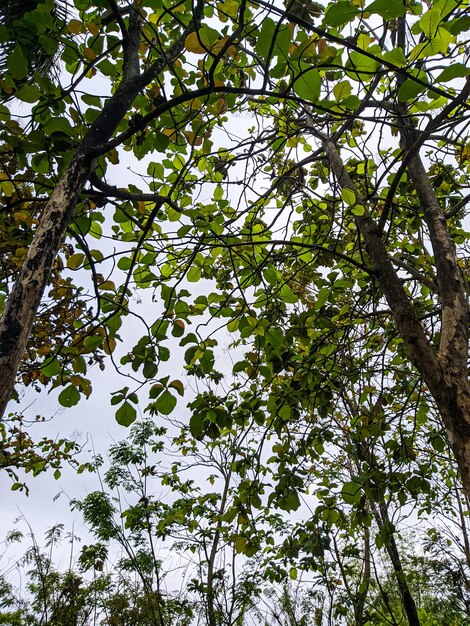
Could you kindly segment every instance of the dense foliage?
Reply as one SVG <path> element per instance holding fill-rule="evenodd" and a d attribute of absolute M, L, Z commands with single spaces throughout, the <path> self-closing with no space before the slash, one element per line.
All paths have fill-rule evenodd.
<path fill-rule="evenodd" d="M 131 558 L 104 583 L 101 607 L 121 593 L 121 576 L 127 566 L 138 575 L 127 623 L 138 622 L 151 604 L 153 624 L 200 618 L 211 626 L 241 623 L 258 615 L 250 599 L 275 595 L 288 623 L 302 622 L 303 616 L 289 617 L 292 590 L 285 579 L 314 581 L 304 598 L 318 624 L 438 623 L 462 623 L 468 608 L 467 572 L 470 555 L 466 525 L 470 487 L 470 389 L 468 381 L 468 238 L 465 223 L 469 181 L 468 4 L 467 0 L 287 2 L 244 0 L 31 1 L 22 4 L 11 0 L 0 5 L 1 70 L 0 139 L 0 308 L 0 407 L 18 398 L 13 385 L 58 391 L 59 403 L 67 409 L 80 403 L 112 366 L 125 376 L 122 388 L 111 391 L 117 422 L 135 428 L 129 442 L 110 451 L 113 465 L 104 478 L 105 489 L 77 504 L 100 542 L 87 555 L 105 562 L 108 542 L 117 542 Z M 1 466 L 38 472 L 71 458 L 72 443 L 47 441 L 37 450 L 21 424 L 21 435 L 3 428 Z M 201 611 L 186 596 L 163 602 L 159 564 L 152 542 L 167 538 L 175 550 L 194 554 L 192 592 L 202 598 Z M 453 521 L 463 539 L 449 538 L 449 554 L 444 555 L 439 514 Z M 417 553 L 402 543 L 408 517 L 420 523 Z M 52 570 L 56 591 L 77 583 L 77 573 Z M 140 497 L 136 504 L 116 505 L 111 494 L 117 488 Z M 145 464 L 151 438 L 167 469 Z M 240 577 L 242 566 L 233 564 L 230 581 L 224 573 L 230 559 L 249 564 L 250 579 Z M 82 584 L 86 611 L 96 580 Z M 184 472 L 198 466 L 200 481 L 188 481 Z M 34 581 L 32 577 L 31 616 L 39 596 Z M 171 492 L 168 501 L 156 495 L 165 486 Z"/>

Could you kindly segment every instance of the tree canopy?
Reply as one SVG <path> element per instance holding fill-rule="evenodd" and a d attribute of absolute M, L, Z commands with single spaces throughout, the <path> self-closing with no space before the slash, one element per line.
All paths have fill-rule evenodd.
<path fill-rule="evenodd" d="M 470 389 L 468 381 L 468 309 L 469 235 L 466 222 L 469 179 L 468 1 L 462 0 L 335 0 L 331 2 L 250 0 L 31 1 L 27 3 L 7 2 L 0 7 L 1 67 L 0 144 L 1 239 L 0 294 L 0 406 L 3 413 L 21 385 L 58 390 L 61 406 L 72 407 L 93 393 L 94 370 L 115 367 L 127 378 L 110 396 L 118 423 L 130 427 L 140 411 L 161 424 L 189 415 L 181 434 L 188 447 L 235 445 L 229 466 L 239 479 L 234 507 L 242 530 L 233 538 L 237 551 L 253 557 L 266 540 L 255 521 L 265 507 L 286 512 L 297 510 L 309 489 L 317 495 L 316 516 L 330 529 L 343 527 L 345 505 L 368 553 L 367 529 L 373 522 L 387 551 L 409 623 L 418 623 L 417 609 L 403 576 L 390 511 L 412 502 L 422 512 L 461 488 L 470 497 Z M 360 615 L 370 580 L 365 570 L 354 601 Z M 449 444 L 458 468 L 446 468 Z M 300 525 L 291 537 L 306 547 Z M 195 387 L 194 394 L 182 379 L 182 368 Z M 321 533 L 311 551 L 321 550 Z M 335 463 L 324 462 L 334 450 Z"/>

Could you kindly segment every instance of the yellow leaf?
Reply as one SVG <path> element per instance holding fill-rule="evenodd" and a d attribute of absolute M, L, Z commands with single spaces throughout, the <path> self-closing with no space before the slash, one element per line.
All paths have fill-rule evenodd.
<path fill-rule="evenodd" d="M 118 149 L 113 149 L 107 153 L 107 158 L 111 163 L 115 165 L 119 164 L 119 154 L 117 150 Z"/>
<path fill-rule="evenodd" d="M 4 193 L 2 194 L 8 197 L 12 197 L 13 196 L 15 192 L 15 188 L 11 182 L 6 181 L 0 184 L 0 190 Z"/>
<path fill-rule="evenodd" d="M 208 51 L 202 44 L 200 40 L 197 32 L 192 32 L 186 37 L 185 44 L 186 49 L 190 52 L 197 54 L 204 54 L 208 52 Z"/>
<path fill-rule="evenodd" d="M 20 222 L 26 222 L 26 223 L 30 222 L 30 216 L 27 212 L 23 211 L 15 211 L 13 214 L 15 221 Z"/>
<path fill-rule="evenodd" d="M 184 396 L 184 388 L 183 384 L 180 380 L 176 379 L 172 381 L 171 381 L 169 385 L 168 386 L 176 390 L 180 396 Z"/>
<path fill-rule="evenodd" d="M 72 34 L 78 34 L 82 32 L 82 27 L 83 25 L 81 21 L 76 19 L 73 19 L 68 23 L 67 28 L 68 32 Z"/>
<path fill-rule="evenodd" d="M 111 291 L 115 291 L 116 287 L 115 288 L 115 283 L 112 281 L 108 280 L 100 284 L 99 287 L 102 290 Z"/>
<path fill-rule="evenodd" d="M 224 36 L 212 46 L 211 51 L 214 55 L 218 55 L 221 51 L 226 43 L 229 39 L 229 36 Z M 229 46 L 228 48 L 233 48 L 233 46 Z"/>
<path fill-rule="evenodd" d="M 196 110 L 200 110 L 202 107 L 202 103 L 200 99 L 196 98 L 194 99 L 189 101 L 187 104 L 190 108 Z"/>
<path fill-rule="evenodd" d="M 222 2 L 217 3 L 217 8 L 220 21 L 227 21 L 227 16 L 233 18 L 233 19 L 237 17 L 240 6 L 238 0 L 225 0 Z"/>
<path fill-rule="evenodd" d="M 109 355 L 115 350 L 116 346 L 116 340 L 113 338 L 107 338 L 104 343 L 103 348 L 104 352 Z"/>
<path fill-rule="evenodd" d="M 88 30 L 92 35 L 97 36 L 99 35 L 100 31 L 97 25 L 93 22 L 88 22 L 87 21 L 86 26 Z"/>
<path fill-rule="evenodd" d="M 161 132 L 171 139 L 171 141 L 176 142 L 178 134 L 178 133 L 177 129 L 173 128 L 164 128 L 160 130 L 162 131 Z"/>
<path fill-rule="evenodd" d="M 198 146 L 202 144 L 202 137 L 191 131 L 184 131 L 184 134 L 187 139 L 189 144 L 191 145 Z"/>
<path fill-rule="evenodd" d="M 216 102 L 215 107 L 218 114 L 221 114 L 227 111 L 227 104 L 225 99 L 223 98 L 221 98 Z"/>
<path fill-rule="evenodd" d="M 96 52 L 91 48 L 87 47 L 84 51 L 84 55 L 87 56 L 85 57 L 91 61 L 95 60 L 97 56 Z"/>
<path fill-rule="evenodd" d="M 67 267 L 74 270 L 81 266 L 85 257 L 86 256 L 82 253 L 77 253 L 70 256 L 67 261 Z"/>

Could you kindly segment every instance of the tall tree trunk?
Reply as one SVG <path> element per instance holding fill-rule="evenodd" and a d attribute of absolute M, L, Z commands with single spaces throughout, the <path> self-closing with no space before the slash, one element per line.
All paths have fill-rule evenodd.
<path fill-rule="evenodd" d="M 439 372 L 439 380 L 422 372 L 424 379 L 436 402 L 457 460 L 467 494 L 470 495 L 470 389 L 468 375 L 468 328 L 469 322 L 467 296 L 464 279 L 455 252 L 455 246 L 450 235 L 444 212 L 436 196 L 434 189 L 420 155 L 419 148 L 423 140 L 418 134 L 404 108 L 400 106 L 397 111 L 397 118 L 400 130 L 402 146 L 405 152 L 404 160 L 407 165 L 408 174 L 419 199 L 420 208 L 427 226 L 432 247 L 437 275 L 438 292 L 441 308 L 441 335 L 439 348 L 437 352 L 437 363 L 433 365 Z M 458 105 L 465 101 L 470 92 L 470 78 L 468 78 L 464 89 L 445 110 L 441 118 L 448 117 Z M 425 138 L 435 125 L 435 120 L 431 120 L 429 128 L 422 132 Z"/>
<path fill-rule="evenodd" d="M 415 187 L 430 231 L 438 274 L 438 288 L 442 306 L 441 323 L 441 343 L 437 351 L 432 346 L 388 254 L 380 229 L 370 214 L 367 202 L 361 197 L 348 173 L 333 141 L 319 132 L 330 167 L 342 189 L 350 189 L 356 194 L 356 204 L 363 206 L 364 214 L 356 218 L 357 229 L 363 238 L 374 271 L 379 281 L 411 360 L 427 385 L 442 418 L 460 470 L 466 495 L 470 497 L 470 390 L 467 371 L 468 345 L 468 317 L 465 288 L 443 212 L 438 202 L 415 145 L 409 135 L 403 138 L 409 148 L 408 166 L 411 180 Z M 459 103 L 462 97 L 461 93 L 455 102 Z M 467 80 L 466 93 L 470 86 Z"/>
<path fill-rule="evenodd" d="M 120 84 L 88 131 L 58 183 L 44 209 L 27 256 L 0 318 L 0 419 L 2 418 L 12 394 L 18 369 L 29 339 L 36 314 L 56 256 L 64 239 L 82 191 L 93 170 L 94 161 L 100 150 L 113 135 L 118 126 L 130 109 L 134 100 L 144 87 L 155 79 L 157 75 L 177 58 L 183 49 L 186 37 L 198 27 L 203 10 L 204 0 L 199 0 L 193 19 L 177 40 L 144 73 L 140 73 L 138 54 L 142 24 L 137 1 L 130 12 L 128 28 L 122 31 L 123 59 L 123 76 Z"/>
<path fill-rule="evenodd" d="M 0 319 L 0 378 L 1 382 L 0 393 L 0 417 L 3 415 L 12 393 L 17 372 L 27 344 L 39 304 L 50 274 L 53 263 L 60 246 L 64 239 L 67 228 L 72 218 L 75 207 L 84 185 L 88 178 L 92 168 L 92 162 L 82 156 L 76 155 L 70 163 L 53 192 L 44 210 L 26 259 L 6 303 L 5 308 Z"/>

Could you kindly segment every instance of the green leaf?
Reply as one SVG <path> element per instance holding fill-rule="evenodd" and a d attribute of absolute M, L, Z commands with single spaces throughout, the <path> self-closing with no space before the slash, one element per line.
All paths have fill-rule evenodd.
<path fill-rule="evenodd" d="M 449 20 L 449 21 L 442 24 L 442 27 L 446 28 L 453 35 L 457 35 L 461 33 L 470 29 L 470 17 L 463 16 L 453 20 Z"/>
<path fill-rule="evenodd" d="M 298 298 L 296 294 L 293 293 L 289 285 L 285 283 L 281 288 L 279 291 L 279 295 L 280 297 L 284 302 L 294 304 L 298 302 Z"/>
<path fill-rule="evenodd" d="M 418 59 L 430 57 L 434 56 L 440 53 L 445 54 L 453 38 L 451 34 L 446 29 L 439 27 L 435 35 L 429 41 L 425 41 L 416 45 L 409 53 L 409 57 L 414 61 Z"/>
<path fill-rule="evenodd" d="M 347 482 L 343 485 L 342 492 L 342 497 L 345 503 L 353 505 L 360 502 L 362 494 L 361 491 L 361 487 L 358 483 L 352 482 Z"/>
<path fill-rule="evenodd" d="M 186 275 L 187 280 L 190 282 L 196 282 L 200 280 L 201 276 L 201 268 L 198 266 L 192 266 L 189 270 Z"/>
<path fill-rule="evenodd" d="M 70 269 L 75 270 L 79 268 L 82 264 L 86 256 L 82 253 L 77 253 L 72 255 L 67 259 L 67 267 Z"/>
<path fill-rule="evenodd" d="M 470 69 L 461 63 L 452 63 L 439 74 L 436 79 L 436 82 L 447 82 L 456 78 L 461 78 L 465 77 L 470 73 Z"/>
<path fill-rule="evenodd" d="M 386 20 L 390 20 L 398 18 L 403 16 L 406 12 L 406 7 L 402 0 L 375 0 L 372 4 L 365 8 L 365 12 L 369 12 L 376 13 L 382 17 Z"/>
<path fill-rule="evenodd" d="M 287 25 L 279 25 L 269 18 L 265 18 L 254 50 L 263 58 L 266 59 L 270 53 L 272 57 L 279 57 L 286 59 L 289 57 L 289 50 L 292 37 L 291 31 Z"/>
<path fill-rule="evenodd" d="M 437 435 L 431 438 L 431 444 L 434 449 L 439 452 L 443 452 L 446 447 L 446 442 L 441 436 Z"/>
<path fill-rule="evenodd" d="M 415 99 L 418 95 L 422 93 L 426 90 L 428 85 L 427 76 L 425 72 L 419 72 L 418 77 L 425 83 L 424 86 L 411 78 L 407 78 L 400 87 L 398 91 L 398 97 L 401 102 L 409 101 Z"/>
<path fill-rule="evenodd" d="M 402 48 L 395 48 L 389 52 L 385 52 L 382 56 L 383 59 L 399 68 L 405 67 L 409 62 L 404 53 Z"/>
<path fill-rule="evenodd" d="M 344 0 L 339 0 L 331 4 L 330 4 L 326 11 L 323 21 L 324 25 L 335 27 L 345 24 L 354 19 L 359 14 L 360 10 L 351 2 Z"/>
<path fill-rule="evenodd" d="M 78 404 L 80 398 L 80 394 L 78 390 L 74 385 L 70 384 L 64 389 L 62 391 L 59 395 L 58 399 L 60 404 L 64 407 L 69 408 Z"/>
<path fill-rule="evenodd" d="M 96 335 L 92 336 L 88 336 L 84 339 L 83 344 L 85 348 L 89 351 L 92 351 L 99 346 L 102 345 L 103 339 L 104 338 L 100 335 Z"/>
<path fill-rule="evenodd" d="M 180 337 L 184 335 L 185 328 L 185 324 L 183 320 L 177 319 L 173 320 L 172 335 L 175 337 Z"/>
<path fill-rule="evenodd" d="M 213 350 L 205 349 L 203 354 L 200 359 L 200 363 L 204 373 L 209 374 L 213 369 L 214 364 L 215 360 Z"/>
<path fill-rule="evenodd" d="M 184 396 L 184 386 L 181 380 L 175 379 L 169 383 L 168 387 L 173 388 L 175 389 L 180 396 Z"/>
<path fill-rule="evenodd" d="M 26 84 L 15 93 L 15 97 L 24 102 L 33 103 L 39 100 L 40 96 L 40 90 L 34 85 Z"/>
<path fill-rule="evenodd" d="M 86 104 L 92 107 L 98 108 L 100 109 L 102 105 L 101 104 L 101 99 L 97 96 L 89 94 L 83 94 L 80 96 L 82 101 Z"/>
<path fill-rule="evenodd" d="M 351 210 L 352 214 L 358 217 L 359 217 L 365 214 L 365 210 L 364 206 L 357 204 L 351 208 Z"/>
<path fill-rule="evenodd" d="M 122 257 L 118 262 L 117 264 L 118 268 L 122 270 L 123 271 L 128 271 L 133 263 L 129 257 Z"/>
<path fill-rule="evenodd" d="M 158 370 L 158 366 L 153 359 L 154 358 L 150 358 L 146 360 L 145 360 L 142 372 L 145 378 L 152 378 L 157 374 Z"/>
<path fill-rule="evenodd" d="M 380 62 L 377 58 L 372 58 L 356 51 L 352 51 L 349 55 L 349 59 L 346 63 L 346 74 L 355 80 L 362 82 L 362 81 L 366 82 L 371 80 L 376 73 L 380 66 Z"/>
<path fill-rule="evenodd" d="M 320 73 L 309 65 L 302 63 L 300 65 L 301 73 L 293 79 L 293 89 L 296 95 L 309 102 L 314 102 L 318 100 L 320 96 L 321 84 L 321 80 Z"/>
<path fill-rule="evenodd" d="M 155 403 L 155 407 L 158 412 L 164 415 L 168 415 L 172 412 L 176 405 L 177 401 L 175 397 L 166 389 L 158 398 Z"/>
<path fill-rule="evenodd" d="M 344 188 L 341 192 L 341 196 L 343 201 L 344 201 L 347 206 L 354 206 L 356 203 L 356 194 L 353 190 L 348 188 Z"/>
<path fill-rule="evenodd" d="M 0 103 L 0 122 L 4 122 L 10 119 L 11 115 L 9 110 L 5 105 L 1 105 Z"/>
<path fill-rule="evenodd" d="M 275 327 L 270 329 L 266 334 L 266 338 L 273 347 L 278 348 L 285 344 L 285 336 L 280 328 Z"/>
<path fill-rule="evenodd" d="M 238 554 L 244 553 L 247 545 L 248 541 L 245 537 L 239 537 L 235 542 L 235 549 Z"/>
<path fill-rule="evenodd" d="M 170 141 L 168 137 L 163 133 L 158 131 L 156 131 L 154 135 L 154 148 L 159 152 L 164 152 L 167 148 L 169 145 Z"/>
<path fill-rule="evenodd" d="M 23 53 L 22 49 L 19 43 L 17 43 L 14 48 L 13 51 L 9 54 L 7 62 L 8 69 L 15 80 L 20 81 L 26 77 L 28 73 L 28 62 L 26 58 Z"/>
<path fill-rule="evenodd" d="M 191 416 L 189 424 L 190 431 L 192 436 L 198 439 L 202 433 L 204 426 L 204 417 L 201 413 L 196 413 Z"/>
<path fill-rule="evenodd" d="M 41 370 L 46 377 L 50 378 L 59 374 L 62 370 L 61 364 L 55 356 L 49 359 L 42 365 Z"/>
<path fill-rule="evenodd" d="M 272 46 L 273 39 L 276 26 L 274 22 L 271 18 L 264 18 L 262 26 L 255 48 L 256 53 L 265 59 L 267 57 Z"/>
<path fill-rule="evenodd" d="M 328 287 L 321 289 L 320 292 L 319 291 L 315 304 L 315 309 L 319 310 L 326 302 L 328 299 L 331 293 L 330 289 Z"/>
<path fill-rule="evenodd" d="M 426 36 L 430 41 L 436 34 L 439 26 L 442 20 L 441 12 L 438 9 L 432 8 L 424 14 L 419 21 L 419 26 L 421 30 Z"/>
<path fill-rule="evenodd" d="M 115 418 L 118 423 L 123 426 L 127 427 L 131 425 L 136 419 L 137 415 L 135 407 L 129 402 L 125 401 L 120 408 L 116 411 Z"/>
<path fill-rule="evenodd" d="M 76 134 L 70 123 L 66 118 L 60 117 L 54 117 L 49 119 L 44 126 L 44 130 L 49 134 L 56 132 L 60 132 L 68 135 L 73 138 L 75 138 Z"/>
<path fill-rule="evenodd" d="M 337 101 L 340 102 L 347 98 L 351 95 L 351 85 L 349 81 L 341 81 L 335 85 L 333 89 L 333 93 Z"/>
<path fill-rule="evenodd" d="M 116 64 L 107 59 L 104 59 L 104 60 L 97 64 L 97 66 L 101 73 L 105 76 L 111 76 L 116 73 Z"/>

